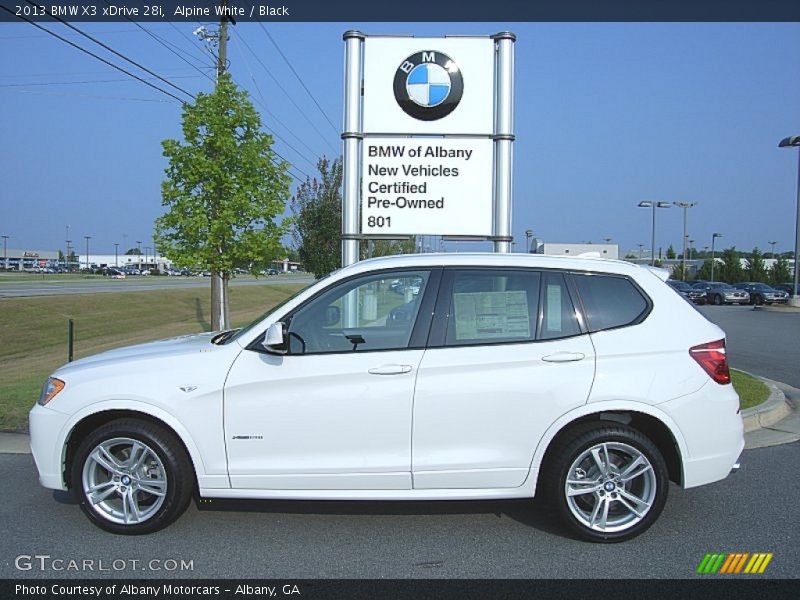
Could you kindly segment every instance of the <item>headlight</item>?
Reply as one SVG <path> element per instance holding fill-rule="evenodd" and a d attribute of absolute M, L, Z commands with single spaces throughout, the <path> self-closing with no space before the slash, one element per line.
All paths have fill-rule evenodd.
<path fill-rule="evenodd" d="M 56 378 L 50 377 L 45 383 L 42 389 L 38 404 L 44 406 L 48 404 L 55 396 L 63 390 L 65 386 L 65 382 Z"/>

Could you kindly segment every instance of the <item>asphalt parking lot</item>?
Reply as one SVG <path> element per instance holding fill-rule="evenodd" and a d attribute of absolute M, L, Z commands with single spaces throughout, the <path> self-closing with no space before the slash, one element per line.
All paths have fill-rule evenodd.
<path fill-rule="evenodd" d="M 201 510 L 194 505 L 170 528 L 149 536 L 117 537 L 97 530 L 65 496 L 39 487 L 30 455 L 0 455 L 0 517 L 5 539 L 0 577 L 92 577 L 92 572 L 39 570 L 20 571 L 15 568 L 15 556 L 42 554 L 66 560 L 103 559 L 108 567 L 113 560 L 138 561 L 139 570 L 105 571 L 102 576 L 139 577 L 388 578 L 692 578 L 706 552 L 774 552 L 773 560 L 763 577 L 797 577 L 800 560 L 800 507 L 797 502 L 800 480 L 784 467 L 800 461 L 800 443 L 744 452 L 741 472 L 721 482 L 685 491 L 673 486 L 663 515 L 647 533 L 627 543 L 611 545 L 594 545 L 566 537 L 549 512 L 530 501 L 458 502 L 215 502 Z M 152 559 L 193 561 L 193 570 L 181 572 L 148 571 L 145 565 Z"/>

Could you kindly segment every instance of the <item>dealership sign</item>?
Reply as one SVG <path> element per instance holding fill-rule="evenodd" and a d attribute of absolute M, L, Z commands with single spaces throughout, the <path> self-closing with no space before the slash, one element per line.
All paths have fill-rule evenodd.
<path fill-rule="evenodd" d="M 494 241 L 496 252 L 510 251 L 511 173 L 513 126 L 513 34 L 503 33 L 491 36 L 429 38 L 370 36 L 351 31 L 344 34 L 346 46 L 344 144 L 343 262 L 344 266 L 358 261 L 358 240 L 374 238 L 398 239 L 416 235 L 435 235 Z"/>
<path fill-rule="evenodd" d="M 362 144 L 361 232 L 368 235 L 437 235 L 455 231 L 464 236 L 491 236 L 492 214 L 491 206 L 492 184 L 493 142 L 489 139 L 366 138 Z"/>

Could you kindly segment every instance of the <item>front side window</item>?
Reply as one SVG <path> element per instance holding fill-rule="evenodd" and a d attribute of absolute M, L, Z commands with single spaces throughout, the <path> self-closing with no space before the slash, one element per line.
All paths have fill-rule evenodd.
<path fill-rule="evenodd" d="M 321 294 L 302 307 L 290 317 L 288 326 L 289 354 L 303 354 L 396 349 L 404 349 L 408 347 L 421 302 L 430 276 L 429 271 L 420 270 L 375 274 L 361 277 L 339 284 Z"/>
<path fill-rule="evenodd" d="M 636 286 L 628 278 L 608 275 L 582 274 L 575 274 L 574 278 L 585 310 L 590 331 L 596 331 L 629 325 L 639 320 L 648 310 L 648 303 Z"/>

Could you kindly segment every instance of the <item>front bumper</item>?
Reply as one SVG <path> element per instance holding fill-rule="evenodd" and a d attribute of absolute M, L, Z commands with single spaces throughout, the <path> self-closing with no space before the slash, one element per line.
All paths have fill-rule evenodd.
<path fill-rule="evenodd" d="M 69 417 L 62 413 L 37 404 L 33 408 L 29 414 L 30 443 L 32 455 L 39 474 L 39 482 L 46 488 L 58 490 L 66 490 L 63 473 L 64 469 L 65 449 L 62 441 L 65 435 L 64 430 Z"/>

